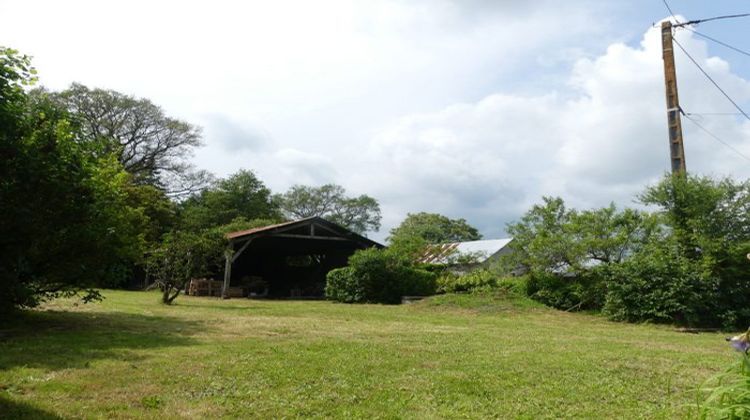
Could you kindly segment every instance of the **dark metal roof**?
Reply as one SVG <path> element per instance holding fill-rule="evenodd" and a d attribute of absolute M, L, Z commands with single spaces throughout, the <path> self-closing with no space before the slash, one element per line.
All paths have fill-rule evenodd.
<path fill-rule="evenodd" d="M 273 231 L 277 228 L 280 228 L 288 226 L 292 226 L 296 224 L 310 220 L 315 219 L 314 217 L 307 218 L 291 221 L 255 228 L 239 231 L 227 233 L 226 236 L 229 239 L 233 239 L 242 237 L 250 235 L 261 232 Z"/>
<path fill-rule="evenodd" d="M 261 237 L 272 236 L 297 229 L 307 226 L 318 226 L 327 233 L 326 235 L 350 240 L 364 245 L 370 247 L 384 248 L 383 245 L 370 239 L 356 233 L 346 228 L 317 216 L 256 228 L 228 233 L 226 237 L 233 241 Z M 312 235 L 308 238 L 313 239 L 317 237 Z"/>

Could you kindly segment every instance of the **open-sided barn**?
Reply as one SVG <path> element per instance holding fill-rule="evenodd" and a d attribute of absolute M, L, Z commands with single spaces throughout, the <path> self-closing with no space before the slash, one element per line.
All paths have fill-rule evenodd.
<path fill-rule="evenodd" d="M 230 289 L 241 292 L 232 294 L 246 296 L 263 296 L 280 298 L 289 297 L 319 297 L 323 295 L 327 273 L 332 269 L 346 266 L 348 258 L 357 250 L 373 247 L 382 248 L 381 244 L 319 217 L 312 217 L 254 229 L 229 233 L 230 247 L 232 251 L 226 258 L 222 296 L 227 297 Z"/>

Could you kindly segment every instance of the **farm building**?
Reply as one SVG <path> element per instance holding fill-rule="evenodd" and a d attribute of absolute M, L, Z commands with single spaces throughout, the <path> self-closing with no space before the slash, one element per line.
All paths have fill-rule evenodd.
<path fill-rule="evenodd" d="M 443 264 L 451 266 L 451 270 L 459 274 L 464 273 L 478 268 L 487 267 L 494 262 L 498 261 L 501 256 L 508 254 L 513 251 L 508 245 L 512 242 L 512 238 L 505 239 L 483 240 L 441 244 L 430 247 L 426 253 L 420 258 L 420 262 L 434 264 Z"/>
<path fill-rule="evenodd" d="M 311 217 L 294 221 L 227 234 L 232 252 L 226 259 L 222 293 L 223 297 L 234 296 L 249 296 L 283 298 L 290 297 L 319 297 L 323 296 L 327 273 L 332 269 L 346 266 L 348 259 L 356 250 L 373 247 L 384 248 L 381 244 L 319 217 Z"/>

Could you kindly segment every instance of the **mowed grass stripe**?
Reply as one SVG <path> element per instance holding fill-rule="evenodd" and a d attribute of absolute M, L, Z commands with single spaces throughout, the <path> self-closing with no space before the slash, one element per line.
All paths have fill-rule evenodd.
<path fill-rule="evenodd" d="M 72 301 L 59 301 L 15 319 L 0 339 L 0 409 L 5 413 L 35 416 L 95 418 L 275 417 L 406 418 L 508 417 L 513 418 L 592 417 L 601 418 L 671 418 L 688 416 L 700 383 L 732 362 L 733 356 L 718 333 L 694 335 L 674 332 L 670 327 L 611 323 L 597 316 L 554 311 L 524 299 L 493 295 L 447 295 L 408 305 L 348 305 L 317 301 L 259 301 L 180 297 L 174 307 L 160 306 L 156 293 L 105 291 L 105 301 L 91 305 L 74 305 Z"/>

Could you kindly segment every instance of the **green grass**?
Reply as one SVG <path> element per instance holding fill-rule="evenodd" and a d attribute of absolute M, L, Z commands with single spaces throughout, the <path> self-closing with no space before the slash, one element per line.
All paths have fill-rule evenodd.
<path fill-rule="evenodd" d="M 403 306 L 333 304 L 320 301 L 259 301 L 180 297 L 172 307 L 159 305 L 157 293 L 106 291 L 104 302 L 81 306 L 65 300 L 20 315 L 0 332 L 0 416 L 39 418 L 198 418 L 231 417 L 449 418 L 462 417 L 548 418 L 555 417 L 616 418 L 669 418 L 690 416 L 696 389 L 705 379 L 728 366 L 734 357 L 719 334 L 694 335 L 674 332 L 671 327 L 612 323 L 597 316 L 557 312 L 521 298 L 486 295 L 446 295 Z"/>

